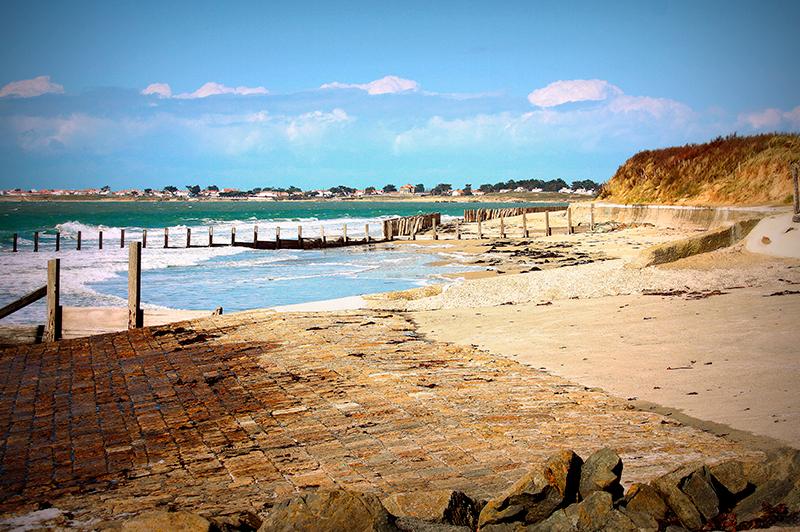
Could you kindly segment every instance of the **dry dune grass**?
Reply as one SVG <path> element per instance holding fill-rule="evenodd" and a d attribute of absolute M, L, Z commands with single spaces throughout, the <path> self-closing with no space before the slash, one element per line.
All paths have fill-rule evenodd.
<path fill-rule="evenodd" d="M 598 198 L 621 203 L 661 203 L 695 205 L 724 205 L 777 204 L 790 202 L 792 191 L 790 165 L 800 160 L 800 134 L 765 134 L 744 137 L 733 135 L 703 144 L 694 144 L 657 150 L 641 151 L 626 161 L 603 188 Z"/>

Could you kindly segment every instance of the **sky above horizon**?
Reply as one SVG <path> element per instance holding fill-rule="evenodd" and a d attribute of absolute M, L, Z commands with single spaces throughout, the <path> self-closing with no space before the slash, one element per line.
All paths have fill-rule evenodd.
<path fill-rule="evenodd" d="M 800 1 L 723 1 L 583 2 L 202 2 L 54 2 L 8 0 L 0 6 L 0 188 L 84 188 L 109 184 L 113 189 L 214 184 L 242 188 L 295 185 L 301 188 L 447 182 L 457 186 L 526 178 L 606 181 L 628 157 L 640 150 L 709 140 L 719 135 L 800 130 L 800 39 L 795 37 Z"/>

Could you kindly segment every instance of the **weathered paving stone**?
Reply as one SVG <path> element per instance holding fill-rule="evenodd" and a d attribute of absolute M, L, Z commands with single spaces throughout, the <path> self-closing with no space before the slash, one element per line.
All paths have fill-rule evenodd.
<path fill-rule="evenodd" d="M 299 490 L 338 487 L 386 495 L 417 490 L 462 490 L 475 497 L 488 498 L 501 493 L 557 449 L 572 448 L 585 457 L 602 447 L 612 447 L 625 459 L 626 481 L 637 482 L 665 473 L 665 465 L 761 457 L 759 453 L 666 420 L 657 414 L 632 410 L 626 402 L 477 349 L 427 341 L 413 334 L 414 326 L 406 317 L 379 312 L 361 311 L 330 314 L 241 313 L 88 338 L 0 350 L 0 515 L 33 511 L 43 502 L 88 518 L 111 519 L 119 512 L 139 513 L 169 506 L 205 515 L 251 512 L 261 516 L 269 505 Z"/>

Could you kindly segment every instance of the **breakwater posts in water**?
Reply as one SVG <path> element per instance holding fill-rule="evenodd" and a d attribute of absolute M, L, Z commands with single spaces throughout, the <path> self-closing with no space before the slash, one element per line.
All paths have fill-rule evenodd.
<path fill-rule="evenodd" d="M 567 205 L 545 205 L 547 206 L 527 207 L 504 208 L 494 209 L 464 209 L 464 222 L 469 223 L 499 218 L 519 216 L 525 213 L 535 213 L 559 211 L 563 211 L 567 209 Z"/>
<path fill-rule="evenodd" d="M 431 213 L 419 215 L 388 219 L 383 221 L 383 233 L 387 238 L 399 236 L 413 236 L 418 233 L 432 229 L 437 225 L 441 225 L 441 213 Z"/>

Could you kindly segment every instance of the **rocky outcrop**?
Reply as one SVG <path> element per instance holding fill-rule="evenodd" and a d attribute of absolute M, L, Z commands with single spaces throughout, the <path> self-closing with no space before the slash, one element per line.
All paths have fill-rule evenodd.
<path fill-rule="evenodd" d="M 478 508 L 475 502 L 463 492 L 451 490 L 435 490 L 393 494 L 383 499 L 382 502 L 387 510 L 396 517 L 413 518 L 435 523 L 442 523 L 459 526 L 474 528 L 477 522 Z"/>
<path fill-rule="evenodd" d="M 336 532 L 346 530 L 369 532 L 394 532 L 400 529 L 395 524 L 395 519 L 384 507 L 378 497 L 374 495 L 343 490 L 322 490 L 295 497 L 276 505 L 269 514 L 259 529 L 259 532 L 285 532 L 301 530 L 313 530 L 321 532 Z"/>

